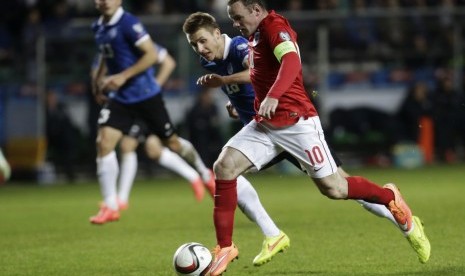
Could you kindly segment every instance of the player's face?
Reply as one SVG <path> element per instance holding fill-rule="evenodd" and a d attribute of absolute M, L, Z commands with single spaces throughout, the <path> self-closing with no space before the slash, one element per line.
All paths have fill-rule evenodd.
<path fill-rule="evenodd" d="M 106 17 L 111 17 L 121 5 L 122 4 L 122 0 L 95 0 L 96 9 L 99 10 L 102 15 Z"/>
<path fill-rule="evenodd" d="M 217 28 L 212 32 L 204 28 L 200 28 L 198 31 L 192 34 L 186 34 L 187 39 L 189 43 L 192 47 L 195 52 L 209 61 L 217 59 L 223 59 L 224 43 L 220 32 Z"/>
<path fill-rule="evenodd" d="M 228 5 L 227 10 L 229 18 L 233 21 L 233 26 L 239 30 L 243 36 L 247 37 L 255 32 L 260 22 L 257 16 L 257 13 L 255 9 L 250 9 L 245 6 L 242 2 L 238 1 L 231 5 Z"/>

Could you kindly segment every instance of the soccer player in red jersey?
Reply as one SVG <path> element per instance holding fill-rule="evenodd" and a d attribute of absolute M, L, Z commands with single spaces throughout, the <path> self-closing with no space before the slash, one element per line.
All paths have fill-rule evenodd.
<path fill-rule="evenodd" d="M 297 42 L 297 35 L 285 18 L 272 10 L 268 12 L 262 0 L 229 0 L 227 7 L 229 17 L 233 22 L 233 26 L 249 39 L 249 64 L 251 81 L 256 94 L 254 105 L 257 114 L 255 118 L 233 137 L 226 144 L 214 166 L 216 181 L 214 219 L 217 241 L 210 275 L 219 275 L 226 270 L 229 263 L 238 257 L 239 252 L 232 239 L 235 208 L 237 204 L 236 179 L 240 174 L 251 168 L 260 169 L 281 152 L 286 151 L 295 157 L 323 194 L 332 199 L 359 199 L 374 203 L 385 205 L 392 214 L 417 254 L 421 262 L 426 262 L 430 254 L 430 246 L 419 218 L 414 216 L 395 185 L 390 183 L 381 187 L 360 176 L 344 177 L 338 173 L 336 164 L 328 148 L 316 109 L 308 97 L 303 84 L 299 48 Z"/>

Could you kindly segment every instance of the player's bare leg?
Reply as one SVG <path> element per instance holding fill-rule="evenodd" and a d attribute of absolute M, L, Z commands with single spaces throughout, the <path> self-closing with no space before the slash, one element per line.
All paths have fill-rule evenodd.
<path fill-rule="evenodd" d="M 195 148 L 194 147 L 191 142 L 178 136 L 179 135 L 174 134 L 163 142 L 167 147 L 181 156 L 185 160 L 195 168 L 200 175 L 207 189 L 213 197 L 213 195 L 215 188 L 214 177 L 213 172 L 209 169 L 208 169 Z"/>
<path fill-rule="evenodd" d="M 145 145 L 145 149 L 148 157 L 157 162 L 162 166 L 178 174 L 187 180 L 188 180 L 194 193 L 194 195 L 197 201 L 201 201 L 203 199 L 205 191 L 203 180 L 197 171 L 193 168 L 179 155 L 165 147 L 163 145 L 161 141 L 158 137 L 154 135 L 150 135 L 147 139 Z"/>

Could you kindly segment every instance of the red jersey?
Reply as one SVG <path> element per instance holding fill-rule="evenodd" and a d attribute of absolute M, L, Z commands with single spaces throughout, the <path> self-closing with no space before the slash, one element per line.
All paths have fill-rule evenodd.
<path fill-rule="evenodd" d="M 267 95 L 276 80 L 280 67 L 280 62 L 274 54 L 274 50 L 280 43 L 288 41 L 294 43 L 298 55 L 297 35 L 286 19 L 272 10 L 260 23 L 255 33 L 249 37 L 249 44 L 250 50 L 249 57 L 251 82 L 255 91 L 255 96 L 254 107 L 257 114 L 261 103 Z M 314 106 L 307 95 L 304 87 L 302 73 L 302 67 L 292 84 L 279 99 L 279 103 L 274 116 L 268 121 L 276 126 L 285 126 L 295 124 L 301 116 L 306 118 L 318 115 Z M 257 120 L 267 120 L 261 117 Z"/>

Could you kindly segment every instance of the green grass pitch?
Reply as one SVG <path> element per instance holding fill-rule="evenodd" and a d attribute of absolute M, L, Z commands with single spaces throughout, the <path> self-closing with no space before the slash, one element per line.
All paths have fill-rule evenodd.
<path fill-rule="evenodd" d="M 291 237 L 291 246 L 288 251 L 275 257 L 271 262 L 261 267 L 254 267 L 251 261 L 260 250 L 262 235 L 259 229 L 237 209 L 236 214 L 234 240 L 240 251 L 240 258 L 229 266 L 226 275 L 283 275 L 287 276 L 316 275 L 465 275 L 465 215 L 464 211 L 465 179 L 465 165 L 435 166 L 409 170 L 388 168 L 354 169 L 348 171 L 354 175 L 363 175 L 378 183 L 394 182 L 398 185 L 414 213 L 423 219 L 432 247 L 432 254 L 428 264 L 420 264 L 405 238 L 389 221 L 373 216 L 353 201 L 333 201 L 322 196 L 306 176 L 290 176 L 268 173 L 248 175 L 260 195 L 261 200 L 279 227 Z M 97 211 L 100 197 L 97 181 L 69 185 L 65 184 L 45 186 L 10 183 L 0 188 L 0 275 L 175 275 L 171 265 L 173 253 L 181 243 L 196 241 L 212 247 L 216 244 L 212 217 L 212 200 L 207 197 L 200 204 L 195 201 L 187 182 L 178 177 L 137 180 L 134 187 L 129 209 L 123 212 L 120 221 L 101 226 L 91 225 L 87 219 Z"/>

